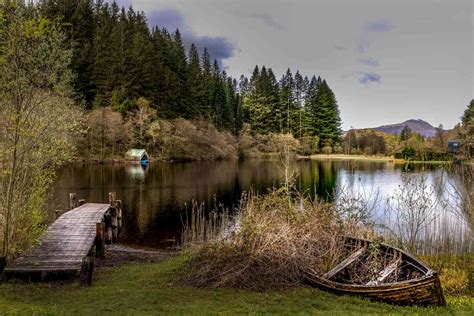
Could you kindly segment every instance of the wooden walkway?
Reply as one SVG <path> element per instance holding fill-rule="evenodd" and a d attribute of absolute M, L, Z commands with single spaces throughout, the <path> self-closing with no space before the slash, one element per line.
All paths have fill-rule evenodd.
<path fill-rule="evenodd" d="M 104 216 L 111 206 L 107 204 L 87 203 L 71 210 L 60 216 L 47 230 L 45 234 L 41 237 L 38 245 L 18 258 L 11 264 L 5 268 L 5 273 L 13 274 L 20 273 L 33 273 L 76 272 L 80 271 L 84 257 L 90 255 L 90 251 L 95 241 L 97 233 L 96 224 L 104 221 Z"/>

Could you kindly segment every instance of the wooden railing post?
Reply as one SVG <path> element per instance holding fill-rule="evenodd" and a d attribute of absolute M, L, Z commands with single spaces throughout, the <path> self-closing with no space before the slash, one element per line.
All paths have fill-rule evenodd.
<path fill-rule="evenodd" d="M 116 196 L 116 192 L 109 192 L 109 199 L 111 220 L 111 224 L 112 242 L 117 242 L 118 238 L 118 226 L 119 228 L 118 221 L 118 210 Z"/>
<path fill-rule="evenodd" d="M 94 258 L 89 256 L 85 256 L 82 261 L 82 264 L 80 274 L 80 286 L 86 287 L 91 286 L 94 267 Z"/>
<path fill-rule="evenodd" d="M 120 232 L 122 228 L 122 201 L 120 200 L 118 200 L 116 201 L 118 214 L 117 213 L 118 223 L 118 232 L 120 235 Z"/>
<path fill-rule="evenodd" d="M 107 211 L 104 217 L 105 227 L 105 240 L 106 244 L 111 244 L 112 242 L 113 237 L 112 234 L 112 216 L 110 211 L 111 210 Z"/>
<path fill-rule="evenodd" d="M 118 211 L 116 207 L 111 207 L 110 209 L 111 215 L 112 219 L 111 217 L 112 236 L 112 240 L 115 244 L 117 242 L 118 238 Z"/>
<path fill-rule="evenodd" d="M 96 223 L 96 237 L 95 241 L 96 253 L 96 257 L 104 257 L 105 255 L 105 233 L 104 224 L 105 223 L 101 222 L 100 223 Z"/>
<path fill-rule="evenodd" d="M 109 192 L 109 203 L 111 207 L 115 207 L 116 205 L 116 192 Z"/>
<path fill-rule="evenodd" d="M 69 205 L 70 209 L 74 209 L 76 206 L 76 193 L 70 193 L 69 196 Z"/>

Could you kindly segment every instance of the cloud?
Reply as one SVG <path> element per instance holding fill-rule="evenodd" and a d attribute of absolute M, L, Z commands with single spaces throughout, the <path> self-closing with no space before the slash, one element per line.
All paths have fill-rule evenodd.
<path fill-rule="evenodd" d="M 223 67 L 223 60 L 227 59 L 235 55 L 236 45 L 226 38 L 221 36 L 212 37 L 210 36 L 201 36 L 196 34 L 188 25 L 182 13 L 174 9 L 165 9 L 160 11 L 155 10 L 147 13 L 148 26 L 153 27 L 157 26 L 161 28 L 166 28 L 171 34 L 178 28 L 182 35 L 183 42 L 188 52 L 188 50 L 193 42 L 201 53 L 206 46 L 212 58 L 217 60 L 222 69 Z"/>
<path fill-rule="evenodd" d="M 374 58 L 368 57 L 364 57 L 366 58 L 359 58 L 358 61 L 362 64 L 370 66 L 377 67 L 380 65 L 378 61 Z"/>
<path fill-rule="evenodd" d="M 165 27 L 168 31 L 173 33 L 178 27 L 182 33 L 188 29 L 187 25 L 185 23 L 184 18 L 182 14 L 176 10 L 172 9 L 164 9 L 166 10 L 154 11 L 150 12 L 146 14 L 149 26 L 153 27 L 158 25 L 160 28 Z"/>
<path fill-rule="evenodd" d="M 334 49 L 342 51 L 344 50 L 348 50 L 347 49 L 346 47 L 342 45 L 334 44 L 333 47 Z"/>
<path fill-rule="evenodd" d="M 362 84 L 366 85 L 370 83 L 381 83 L 381 78 L 379 74 L 374 73 L 360 72 L 359 75 L 358 81 Z"/>
<path fill-rule="evenodd" d="M 362 30 L 362 34 L 355 40 L 356 50 L 360 53 L 366 53 L 369 48 L 371 44 L 369 38 L 371 37 L 369 33 L 376 33 L 389 32 L 394 29 L 394 25 L 390 20 L 386 19 L 375 20 L 366 22 Z"/>
<path fill-rule="evenodd" d="M 234 55 L 236 48 L 235 44 L 229 41 L 227 38 L 218 36 L 219 37 L 200 36 L 190 33 L 185 33 L 183 36 L 183 40 L 186 46 L 190 47 L 193 42 L 198 48 L 198 49 L 203 50 L 206 46 L 211 56 L 211 57 L 217 60 L 221 67 L 223 66 L 222 61 L 231 57 Z"/>
<path fill-rule="evenodd" d="M 394 26 L 390 20 L 386 19 L 379 19 L 381 20 L 376 20 L 367 22 L 365 25 L 364 30 L 367 32 L 389 32 L 393 30 Z"/>
<path fill-rule="evenodd" d="M 368 39 L 366 34 L 364 34 L 364 35 L 357 39 L 356 42 L 356 50 L 360 53 L 365 53 L 368 49 L 370 47 L 370 43 Z"/>
<path fill-rule="evenodd" d="M 271 15 L 265 14 L 259 14 L 255 13 L 250 16 L 261 21 L 266 25 L 270 27 L 274 28 L 278 30 L 282 30 L 284 29 L 283 25 L 277 22 Z"/>

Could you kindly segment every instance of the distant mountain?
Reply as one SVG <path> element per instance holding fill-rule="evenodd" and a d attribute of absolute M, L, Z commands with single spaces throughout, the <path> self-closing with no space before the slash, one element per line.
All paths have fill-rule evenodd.
<path fill-rule="evenodd" d="M 429 123 L 425 121 L 420 119 L 416 120 L 415 119 L 411 119 L 401 123 L 393 124 L 389 125 L 385 125 L 374 128 L 376 130 L 384 132 L 390 134 L 400 134 L 404 127 L 407 126 L 412 130 L 420 134 L 425 137 L 434 137 L 436 134 L 436 128 Z"/>

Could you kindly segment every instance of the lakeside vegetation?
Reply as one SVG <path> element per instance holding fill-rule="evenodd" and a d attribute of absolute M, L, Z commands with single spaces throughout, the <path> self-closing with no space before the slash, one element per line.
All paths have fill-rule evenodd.
<path fill-rule="evenodd" d="M 376 314 L 385 313 L 392 315 L 416 314 L 421 315 L 459 314 L 471 315 L 474 311 L 474 298 L 467 296 L 447 296 L 447 307 L 399 307 L 381 303 L 375 303 L 360 298 L 334 295 L 312 288 L 296 288 L 279 291 L 271 290 L 260 292 L 248 290 L 220 289 L 199 289 L 180 284 L 181 271 L 187 258 L 181 255 L 160 263 L 132 264 L 111 268 L 104 268 L 96 270 L 93 288 L 82 289 L 75 283 L 71 284 L 67 283 L 58 284 L 50 283 L 14 283 L 0 284 L 0 313 L 26 315 L 24 314 L 47 315 L 96 313 L 111 314 L 117 313 L 126 314 L 167 314 L 171 315 L 182 314 L 193 315 L 212 314 L 265 314 L 269 313 L 327 315 L 327 314 L 344 315 Z"/>
<path fill-rule="evenodd" d="M 435 139 L 426 139 L 406 128 L 399 137 L 368 130 L 342 133 L 340 115 L 335 95 L 323 77 L 303 77 L 298 70 L 293 77 L 290 69 L 278 80 L 270 67 L 256 66 L 251 77 L 230 78 L 204 47 L 202 57 L 194 44 L 187 56 L 180 33 L 157 28 L 149 29 L 144 14 L 99 1 L 43 1 L 25 4 L 21 1 L 4 1 L 0 6 L 0 164 L 0 238 L 2 259 L 12 260 L 33 244 L 44 230 L 44 213 L 48 190 L 59 167 L 74 159 L 100 160 L 121 157 L 129 147 L 146 148 L 153 157 L 164 160 L 208 160 L 254 158 L 283 153 L 282 161 L 286 168 L 292 155 L 335 154 L 397 155 L 406 160 L 449 160 L 444 151 L 448 136 L 440 129 Z M 362 214 L 335 214 L 333 207 L 302 199 L 296 205 L 290 192 L 292 176 L 286 169 L 284 189 L 257 201 L 256 212 L 246 220 L 243 233 L 235 233 L 234 245 L 208 244 L 193 253 L 175 258 L 159 264 L 141 264 L 101 270 L 93 288 L 80 290 L 75 284 L 33 284 L 11 283 L 0 285 L 0 310 L 9 313 L 59 314 L 68 312 L 193 313 L 256 313 L 260 312 L 303 313 L 408 313 L 473 312 L 473 297 L 449 297 L 450 306 L 441 308 L 396 307 L 368 302 L 359 298 L 337 297 L 314 289 L 298 288 L 276 291 L 280 287 L 300 285 L 301 277 L 295 267 L 318 263 L 321 272 L 331 263 L 339 259 L 337 247 L 328 250 L 323 247 L 335 245 L 336 232 L 364 234 Z M 217 286 L 252 289 L 266 288 L 273 281 L 273 290 L 265 292 L 229 289 L 199 289 L 182 284 L 181 268 L 198 276 L 200 283 L 188 277 L 189 284 L 200 286 L 208 285 L 209 267 L 225 281 Z M 450 278 L 450 293 L 466 295 L 466 276 L 461 268 L 439 265 Z M 473 143 L 474 101 L 470 102 L 456 133 L 467 144 Z M 462 197 L 462 214 L 473 223 L 472 184 L 457 188 Z M 433 212 L 433 206 L 412 200 L 412 212 Z M 246 263 L 239 275 L 227 276 L 223 268 Z M 307 244 L 321 244 L 312 253 L 298 245 L 305 235 Z M 401 238 L 400 242 L 415 250 L 415 244 Z M 300 215 L 301 207 L 315 211 Z M 330 259 L 320 256 L 321 252 L 330 252 Z M 283 237 L 282 228 L 286 228 L 289 235 Z"/>

